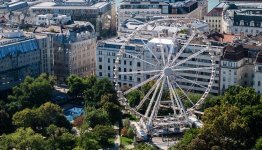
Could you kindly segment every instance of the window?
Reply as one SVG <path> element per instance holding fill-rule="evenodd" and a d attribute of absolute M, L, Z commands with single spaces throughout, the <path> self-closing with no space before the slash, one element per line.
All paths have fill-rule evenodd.
<path fill-rule="evenodd" d="M 102 58 L 100 56 L 99 58 L 99 62 L 102 62 Z"/>
<path fill-rule="evenodd" d="M 139 78 L 137 78 L 137 82 L 141 82 L 141 79 Z"/>
<path fill-rule="evenodd" d="M 126 60 L 124 60 L 124 65 L 126 65 Z"/>
<path fill-rule="evenodd" d="M 130 61 L 130 66 L 132 66 L 132 61 Z"/>
<path fill-rule="evenodd" d="M 102 72 L 99 72 L 99 76 L 102 76 Z"/>
<path fill-rule="evenodd" d="M 113 59 L 113 63 L 115 63 L 115 59 Z"/>
<path fill-rule="evenodd" d="M 112 74 L 108 73 L 108 77 L 111 77 L 111 75 Z"/>
<path fill-rule="evenodd" d="M 108 63 L 110 63 L 110 58 L 108 58 Z"/>
<path fill-rule="evenodd" d="M 102 55 L 102 51 L 99 51 L 99 55 Z"/>
<path fill-rule="evenodd" d="M 124 72 L 126 72 L 126 68 L 124 68 Z"/>
<path fill-rule="evenodd" d="M 99 69 L 102 69 L 102 65 L 99 65 Z"/>
<path fill-rule="evenodd" d="M 132 81 L 132 76 L 129 76 L 129 80 Z"/>
<path fill-rule="evenodd" d="M 141 67 L 141 63 L 139 62 L 137 62 L 137 67 Z"/>
<path fill-rule="evenodd" d="M 261 86 L 261 82 L 259 80 L 258 82 L 258 86 Z"/>
<path fill-rule="evenodd" d="M 110 66 L 108 66 L 108 70 L 110 70 Z"/>
<path fill-rule="evenodd" d="M 127 78 L 125 74 L 124 76 L 124 80 L 128 79 Z"/>

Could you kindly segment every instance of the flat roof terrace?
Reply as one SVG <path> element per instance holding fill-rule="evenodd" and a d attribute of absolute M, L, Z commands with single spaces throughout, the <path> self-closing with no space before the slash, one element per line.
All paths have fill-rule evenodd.
<path fill-rule="evenodd" d="M 70 5 L 60 5 L 54 2 L 44 2 L 39 4 L 38 4 L 31 7 L 29 8 L 34 10 L 39 9 L 37 10 L 42 9 L 69 9 L 67 10 L 74 9 L 84 9 L 88 10 L 93 9 L 101 9 L 111 4 L 108 2 L 99 2 L 93 5 L 72 5 L 74 4 Z"/>

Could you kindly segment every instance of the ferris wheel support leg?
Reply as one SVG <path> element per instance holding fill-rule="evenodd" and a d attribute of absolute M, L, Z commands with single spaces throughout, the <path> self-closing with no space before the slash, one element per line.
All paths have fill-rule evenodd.
<path fill-rule="evenodd" d="M 186 121 L 187 122 L 188 122 L 188 118 L 186 112 L 180 99 L 174 88 L 172 84 L 171 83 L 172 93 L 176 101 L 176 103 L 180 111 L 180 114 L 185 117 Z"/>
<path fill-rule="evenodd" d="M 153 124 L 153 120 L 156 115 L 157 115 L 160 104 L 161 98 L 162 98 L 163 90 L 166 79 L 164 76 L 160 91 L 154 106 L 151 113 L 150 117 L 148 121 L 148 125 L 152 126 L 151 125 Z"/>
<path fill-rule="evenodd" d="M 144 103 L 148 98 L 157 86 L 160 82 L 163 77 L 162 75 L 156 82 L 145 96 L 141 101 L 137 107 L 136 106 L 136 110 L 138 110 L 142 107 Z"/>
<path fill-rule="evenodd" d="M 194 105 L 194 103 L 192 101 L 187 95 L 184 91 L 179 85 L 176 81 L 174 81 L 176 85 L 181 91 L 185 97 L 189 100 L 192 105 Z"/>
<path fill-rule="evenodd" d="M 177 115 L 176 111 L 176 107 L 174 102 L 174 98 L 172 94 L 172 90 L 170 80 L 169 82 L 169 77 L 167 77 L 168 86 L 169 88 L 169 92 L 172 103 L 173 108 L 172 106 L 174 113 L 174 115 Z M 178 107 L 179 107 L 179 106 L 178 105 Z"/>

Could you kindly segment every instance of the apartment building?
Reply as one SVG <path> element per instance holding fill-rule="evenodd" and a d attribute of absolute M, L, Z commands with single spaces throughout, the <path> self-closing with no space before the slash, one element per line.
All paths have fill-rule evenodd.
<path fill-rule="evenodd" d="M 259 93 L 261 92 L 260 81 L 261 77 L 262 78 L 260 69 L 260 57 L 262 48 L 261 47 L 261 36 L 258 36 L 253 39 L 239 39 L 235 41 L 233 45 L 229 45 L 224 48 L 223 53 L 221 60 L 221 78 L 220 82 L 221 88 L 221 92 L 223 92 L 230 86 L 234 85 L 238 85 L 252 87 Z"/>
<path fill-rule="evenodd" d="M 245 36 L 250 35 L 254 36 L 259 34 L 262 30 L 262 11 L 261 7 L 258 7 L 261 5 L 255 5 L 255 3 L 247 4 L 247 6 L 242 6 L 245 4 L 241 3 L 240 4 L 236 3 L 237 4 L 227 4 L 227 5 L 224 9 L 222 19 L 223 24 L 222 28 L 223 32 L 231 34 L 239 34 L 243 33 Z"/>
<path fill-rule="evenodd" d="M 29 11 L 29 16 L 31 17 L 26 17 L 26 18 L 25 22 L 29 24 L 34 24 L 36 21 L 38 15 L 53 14 L 59 14 L 64 15 L 71 16 L 72 20 L 79 21 L 87 21 L 92 23 L 95 27 L 96 32 L 100 36 L 104 36 L 107 34 L 111 35 L 111 32 L 115 32 L 116 26 L 114 23 L 116 22 L 116 15 L 113 15 L 115 10 L 111 8 L 114 8 L 114 4 L 109 1 L 86 0 L 80 0 L 76 1 L 68 0 L 60 1 L 62 0 L 54 0 L 56 1 L 42 2 L 41 3 L 34 5 L 30 6 Z"/>
<path fill-rule="evenodd" d="M 10 89 L 18 84 L 23 81 L 26 76 L 38 77 L 37 76 L 44 72 L 47 73 L 52 74 L 52 69 L 51 58 L 47 56 L 52 52 L 52 45 L 49 44 L 50 40 L 50 37 L 43 35 L 34 35 L 28 34 L 18 29 L 1 29 L 0 50 L 0 90 Z"/>
<path fill-rule="evenodd" d="M 173 38 L 172 34 L 176 31 L 170 26 L 170 30 L 165 33 L 171 35 L 166 38 L 154 38 L 148 35 L 157 35 L 157 33 L 162 31 L 163 27 L 159 27 L 149 31 L 144 31 L 138 32 L 145 35 L 132 38 L 129 42 L 125 47 L 125 53 L 120 61 L 119 72 L 131 72 L 152 70 L 156 70 L 162 67 L 160 66 L 153 66 L 148 63 L 158 64 L 154 58 L 157 57 L 160 61 L 162 56 L 159 45 L 162 45 L 164 53 L 167 57 L 170 52 L 174 55 L 183 45 L 187 41 L 190 36 L 186 34 L 180 33 L 176 36 L 176 43 Z M 96 74 L 99 77 L 108 77 L 112 81 L 114 81 L 114 72 L 115 66 L 116 56 L 120 49 L 126 39 L 124 36 L 119 37 L 98 42 L 96 55 L 97 59 Z M 203 70 L 199 71 L 180 71 L 179 75 L 190 80 L 193 80 L 203 86 L 199 87 L 191 82 L 187 80 L 183 80 L 180 78 L 175 79 L 181 86 L 181 88 L 188 89 L 195 92 L 202 92 L 202 94 L 205 89 L 203 87 L 208 85 L 211 77 L 211 73 L 210 70 Z M 145 74 L 120 74 L 118 77 L 119 86 L 124 89 L 135 86 L 140 83 L 153 76 L 155 74 L 149 73 Z M 177 61 L 181 61 L 194 53 L 199 51 L 207 47 L 207 45 L 202 37 L 195 37 L 189 44 L 181 55 Z M 220 86 L 219 82 L 220 76 L 220 55 L 222 54 L 223 46 L 215 44 L 211 46 L 216 52 L 217 57 L 215 59 L 215 68 L 216 68 L 213 87 L 210 92 L 214 94 L 219 94 L 220 90 Z M 211 58 L 208 52 L 206 52 L 199 55 L 194 59 L 190 60 L 185 63 L 180 66 L 186 68 L 211 67 Z M 151 55 L 153 51 L 155 56 Z M 203 26 L 199 26 L 200 29 Z M 206 28 L 202 28 L 203 30 Z M 193 89 L 190 87 L 194 87 Z"/>
<path fill-rule="evenodd" d="M 123 22 L 124 22 L 129 19 L 134 19 L 139 20 L 145 22 L 156 19 L 160 17 L 164 17 L 183 18 L 192 18 L 203 19 L 207 12 L 207 2 L 206 0 L 194 1 L 191 0 L 187 1 L 182 0 L 178 1 L 171 1 L 173 0 L 167 1 L 159 0 L 155 1 L 145 0 L 139 0 L 135 1 L 131 0 L 124 0 L 120 5 L 119 9 L 118 10 L 118 28 L 119 26 L 119 29 Z"/>
<path fill-rule="evenodd" d="M 226 4 L 225 3 L 221 3 L 215 7 L 209 12 L 204 16 L 204 20 L 209 24 L 209 30 L 212 32 L 222 32 L 222 15 L 224 8 Z"/>
<path fill-rule="evenodd" d="M 63 82 L 68 76 L 72 74 L 76 74 L 81 76 L 85 76 L 90 75 L 95 73 L 95 62 L 96 41 L 97 37 L 94 28 L 92 24 L 88 22 L 78 21 L 73 22 L 73 23 L 61 26 L 59 25 L 51 25 L 44 27 L 39 26 L 33 29 L 34 34 L 38 34 L 43 33 L 51 37 L 53 44 L 54 70 L 54 74 L 58 79 L 59 81 Z"/>

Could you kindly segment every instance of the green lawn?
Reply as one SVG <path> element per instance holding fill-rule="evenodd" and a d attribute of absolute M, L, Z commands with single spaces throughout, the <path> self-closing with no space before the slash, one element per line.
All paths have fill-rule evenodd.
<path fill-rule="evenodd" d="M 121 145 L 126 146 L 127 145 L 131 145 L 133 143 L 133 139 L 131 139 L 127 137 L 122 137 L 121 135 L 120 139 L 121 141 Z"/>

